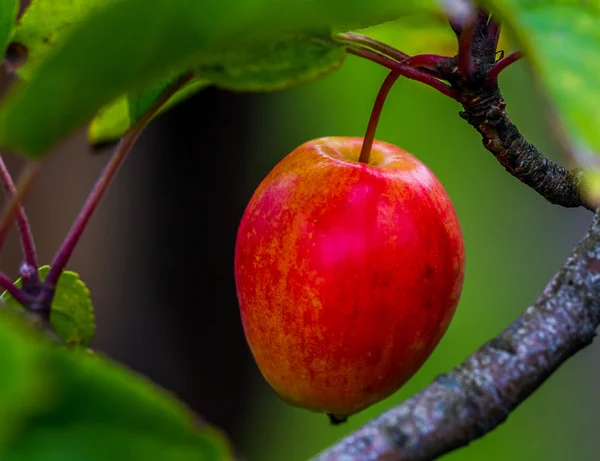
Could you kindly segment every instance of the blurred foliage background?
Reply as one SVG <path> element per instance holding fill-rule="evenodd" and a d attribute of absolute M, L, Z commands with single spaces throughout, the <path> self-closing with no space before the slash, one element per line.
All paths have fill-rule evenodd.
<path fill-rule="evenodd" d="M 275 163 L 300 144 L 313 138 L 332 135 L 363 136 L 375 94 L 386 73 L 374 65 L 351 56 L 340 70 L 317 81 L 282 92 L 266 94 L 234 94 L 208 88 L 150 125 L 89 227 L 70 265 L 90 287 L 97 314 L 98 333 L 94 347 L 140 371 L 184 399 L 202 416 L 226 430 L 243 458 L 252 461 L 303 461 L 427 385 L 437 374 L 448 370 L 511 322 L 534 300 L 586 230 L 591 214 L 580 210 L 567 210 L 552 206 L 503 171 L 482 145 L 476 132 L 458 117 L 459 105 L 408 79 L 399 81 L 391 93 L 376 137 L 398 145 L 419 157 L 437 174 L 454 201 L 466 239 L 467 269 L 462 299 L 450 329 L 429 361 L 407 385 L 389 399 L 351 418 L 348 424 L 331 428 L 326 417 L 288 406 L 277 398 L 257 371 L 244 340 L 234 291 L 233 250 L 237 225 L 252 192 Z M 595 428 L 600 421 L 595 391 L 599 377 L 596 344 L 568 362 L 496 431 L 467 447 L 444 457 L 450 460 L 597 460 Z M 107 158 L 106 152 L 91 154 L 80 132 L 49 159 L 41 178 L 27 204 L 38 239 L 41 263 L 48 263 Z M 561 160 L 545 124 L 541 107 L 522 62 L 502 75 L 501 84 L 511 116 L 527 138 L 553 159 Z M 0 268 L 15 276 L 19 261 L 17 239 L 12 235 Z M 9 165 L 16 171 L 21 163 L 13 156 Z"/>

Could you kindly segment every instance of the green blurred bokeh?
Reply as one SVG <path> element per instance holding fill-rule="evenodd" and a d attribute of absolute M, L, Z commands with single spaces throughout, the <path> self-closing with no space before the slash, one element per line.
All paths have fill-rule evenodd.
<path fill-rule="evenodd" d="M 451 195 L 461 221 L 466 243 L 467 267 L 462 299 L 448 332 L 430 359 L 414 377 L 392 397 L 351 418 L 347 425 L 331 428 L 325 416 L 291 407 L 281 401 L 261 378 L 257 377 L 252 398 L 245 443 L 238 449 L 253 461 L 295 461 L 306 460 L 384 411 L 422 389 L 438 374 L 451 368 L 515 319 L 540 292 L 585 230 L 589 214 L 553 207 L 509 175 L 483 147 L 478 134 L 458 116 L 458 104 L 417 83 L 405 79 L 399 81 L 388 99 L 376 138 L 396 144 L 416 155 L 434 171 Z M 314 138 L 331 135 L 363 135 L 375 95 L 387 71 L 351 56 L 342 69 L 315 82 L 286 91 L 269 95 L 261 113 L 257 115 L 254 130 L 259 133 L 249 150 L 258 152 L 249 163 L 246 187 L 249 195 L 276 162 L 300 144 Z M 584 397 L 591 390 L 580 379 L 589 365 L 590 352 L 586 351 L 568 363 L 498 429 L 484 438 L 444 458 L 451 460 L 547 460 L 586 459 L 586 447 L 594 440 L 581 429 L 587 427 Z M 501 83 L 511 116 L 527 137 L 551 157 L 560 159 L 550 137 L 524 64 L 520 63 L 502 75 Z"/>

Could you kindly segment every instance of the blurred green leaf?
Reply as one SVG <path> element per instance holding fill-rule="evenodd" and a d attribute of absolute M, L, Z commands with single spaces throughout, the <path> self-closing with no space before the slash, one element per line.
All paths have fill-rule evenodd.
<path fill-rule="evenodd" d="M 211 63 L 204 64 L 194 71 L 200 77 L 188 84 L 171 98 L 168 103 L 161 108 L 158 115 L 191 96 L 211 83 L 222 88 L 235 91 L 271 91 L 284 89 L 315 78 L 340 66 L 345 55 L 343 48 L 319 41 L 317 36 L 311 39 L 295 37 L 288 39 L 280 40 L 253 48 L 236 51 L 232 50 L 221 54 Z M 88 130 L 88 138 L 92 145 L 117 139 L 145 112 L 174 79 L 168 79 L 136 95 L 122 98 L 102 109 L 92 122 Z"/>
<path fill-rule="evenodd" d="M 43 341 L 21 321 L 4 309 L 0 318 L 0 458 L 4 461 L 97 461 L 138 459 L 163 461 L 226 461 L 232 459 L 231 451 L 222 435 L 210 428 L 198 426 L 193 414 L 173 397 L 147 380 L 104 358 L 79 350 L 71 350 Z"/>
<path fill-rule="evenodd" d="M 13 33 L 15 22 L 19 7 L 19 0 L 0 0 L 0 50 L 3 55 Z"/>
<path fill-rule="evenodd" d="M 86 16 L 94 13 L 115 0 L 33 0 L 22 15 L 16 28 L 13 41 L 23 45 L 28 49 L 28 56 L 27 61 L 19 70 L 19 74 L 26 78 L 30 76 L 37 63 L 57 46 Z"/>
<path fill-rule="evenodd" d="M 600 1 L 558 0 L 543 1 L 539 0 L 488 0 L 488 2 L 510 28 L 536 72 L 536 79 L 548 93 L 553 110 L 549 113 L 554 123 L 556 116 L 568 135 L 575 154 L 579 154 L 577 160 L 584 164 L 594 163 L 598 161 L 595 154 L 600 154 L 600 90 L 597 85 L 600 78 Z"/>
<path fill-rule="evenodd" d="M 51 324 L 67 345 L 88 345 L 94 336 L 95 330 L 95 323 L 92 304 L 89 291 L 76 273 L 68 271 L 64 271 L 59 279 L 52 305 Z M 9 307 L 22 307 L 6 290 L 1 297 Z M 40 280 L 44 281 L 50 266 L 44 266 L 39 269 Z M 22 283 L 20 279 L 15 282 L 16 286 L 21 287 Z"/>
<path fill-rule="evenodd" d="M 242 0 L 223 0 L 219 2 L 200 2 L 164 0 L 154 0 L 150 9 L 146 0 L 120 0 L 86 17 L 55 50 L 39 63 L 31 81 L 17 85 L 6 99 L 0 111 L 0 143 L 3 147 L 17 149 L 31 156 L 39 156 L 59 140 L 94 116 L 101 107 L 127 93 L 138 91 L 166 78 L 177 69 L 191 69 L 215 64 L 219 57 L 231 51 L 263 46 L 296 35 L 318 35 L 347 27 L 363 27 L 399 17 L 404 14 L 427 9 L 437 10 L 437 2 L 433 0 L 419 1 L 374 0 L 370 2 L 348 2 L 344 0 L 291 0 L 282 4 L 277 0 L 264 0 L 253 2 Z"/>
<path fill-rule="evenodd" d="M 0 308 L 0 339 L 0 454 L 4 451 L 7 445 L 21 430 L 25 420 L 40 405 L 40 400 L 44 398 L 42 381 L 45 376 L 39 365 L 36 347 L 30 345 L 27 337 L 23 337 L 20 324 L 15 321 L 13 317 L 6 308 Z"/>

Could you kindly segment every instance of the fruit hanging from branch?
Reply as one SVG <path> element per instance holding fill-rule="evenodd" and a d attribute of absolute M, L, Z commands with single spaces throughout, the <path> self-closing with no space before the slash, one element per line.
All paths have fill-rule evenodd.
<path fill-rule="evenodd" d="M 235 255 L 235 280 L 245 335 L 260 370 L 267 381 L 283 399 L 293 405 L 328 414 L 333 424 L 393 394 L 421 367 L 440 341 L 452 318 L 460 296 L 464 273 L 464 243 L 459 223 L 449 196 L 432 172 L 414 156 L 391 144 L 374 140 L 375 131 L 386 96 L 399 74 L 392 71 L 379 92 L 365 137 L 326 137 L 303 144 L 282 160 L 259 185 L 245 211 L 238 230 Z"/>

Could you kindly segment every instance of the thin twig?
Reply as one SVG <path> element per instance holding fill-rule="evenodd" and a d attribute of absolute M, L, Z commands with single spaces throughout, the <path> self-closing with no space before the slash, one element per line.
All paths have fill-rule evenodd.
<path fill-rule="evenodd" d="M 402 75 L 407 78 L 421 82 L 437 90 L 443 94 L 453 99 L 456 99 L 456 95 L 452 88 L 434 77 L 414 68 L 404 65 L 370 50 L 359 48 L 349 47 L 347 49 L 348 53 L 356 55 L 377 63 L 391 70 L 399 72 Z"/>
<path fill-rule="evenodd" d="M 26 293 L 15 285 L 11 279 L 4 273 L 0 273 L 0 287 L 7 291 L 15 300 L 21 304 L 26 307 L 31 302 L 33 298 Z"/>
<path fill-rule="evenodd" d="M 520 51 L 516 51 L 498 61 L 492 68 L 489 72 L 487 76 L 486 85 L 492 85 L 496 83 L 498 78 L 499 74 L 509 66 L 517 61 L 523 57 L 523 53 Z"/>
<path fill-rule="evenodd" d="M 38 264 L 36 248 L 34 239 L 29 222 L 23 205 L 19 202 L 16 212 L 16 219 L 19 230 L 20 237 L 23 253 L 24 263 L 28 266 L 29 270 L 23 271 L 22 277 L 25 273 L 29 274 L 29 281 L 35 283 L 39 280 L 37 270 L 39 266 Z M 0 158 L 0 179 L 4 186 L 8 201 L 17 194 L 17 190 L 12 179 L 12 177 L 1 155 Z"/>
<path fill-rule="evenodd" d="M 489 341 L 452 371 L 436 378 L 432 384 L 408 400 L 372 421 L 314 459 L 314 461 L 414 461 L 430 460 L 463 446 L 493 430 L 564 362 L 591 342 L 600 323 L 600 214 L 595 216 L 589 232 L 535 302 L 511 325 L 498 336 Z"/>
<path fill-rule="evenodd" d="M 18 212 L 20 204 L 22 203 L 30 191 L 41 168 L 41 162 L 36 162 L 34 163 L 28 163 L 21 175 L 16 188 L 16 193 L 9 199 L 0 216 L 0 249 L 3 247 L 11 225 L 15 216 Z"/>
<path fill-rule="evenodd" d="M 348 32 L 349 33 L 339 33 L 333 38 L 340 43 L 352 46 L 359 46 L 370 49 L 386 56 L 399 62 L 405 60 L 411 56 L 386 44 L 361 34 L 352 33 Z"/>
<path fill-rule="evenodd" d="M 446 59 L 446 57 L 434 54 L 422 54 L 418 55 L 412 56 L 400 62 L 403 64 L 412 67 L 426 67 L 435 70 L 437 69 L 437 67 L 442 60 Z"/>
<path fill-rule="evenodd" d="M 180 89 L 192 79 L 192 74 L 186 74 L 171 85 L 134 124 L 124 135 L 115 150 L 114 154 L 95 185 L 77 218 L 64 241 L 54 258 L 45 280 L 41 304 L 49 309 L 57 282 L 68 262 L 88 223 L 101 200 L 110 186 L 116 174 L 144 129 L 160 108 Z"/>

